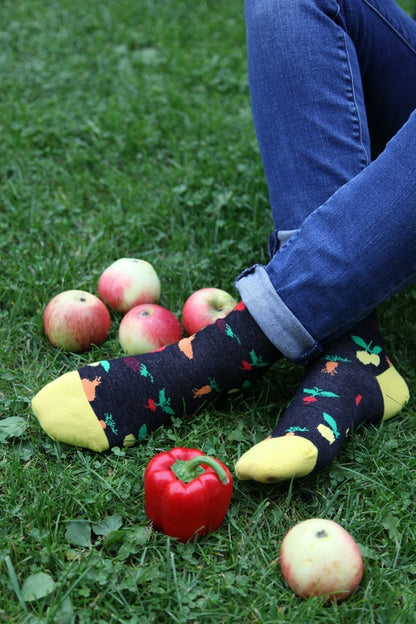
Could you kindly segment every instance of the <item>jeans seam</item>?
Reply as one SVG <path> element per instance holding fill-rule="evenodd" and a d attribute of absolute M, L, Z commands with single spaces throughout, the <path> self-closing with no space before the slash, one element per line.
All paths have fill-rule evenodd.
<path fill-rule="evenodd" d="M 373 4 L 367 0 L 362 0 L 367 7 L 379 16 L 382 21 L 387 25 L 410 50 L 416 55 L 416 49 L 398 29 L 391 21 L 387 19 L 379 9 Z"/>
<path fill-rule="evenodd" d="M 358 139 L 364 158 L 363 166 L 369 165 L 370 160 L 369 156 L 367 153 L 363 139 L 363 127 L 361 118 L 359 112 L 359 107 L 357 103 L 355 85 L 354 80 L 354 76 L 351 65 L 346 38 L 346 33 L 342 32 L 344 52 L 346 61 L 348 69 L 350 85 L 351 85 L 351 96 L 354 109 L 354 114 L 355 120 L 358 126 Z"/>

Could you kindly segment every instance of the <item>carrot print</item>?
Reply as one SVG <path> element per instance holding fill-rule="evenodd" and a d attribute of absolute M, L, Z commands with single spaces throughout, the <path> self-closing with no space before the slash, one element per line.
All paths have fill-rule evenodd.
<path fill-rule="evenodd" d="M 199 388 L 194 388 L 193 391 L 193 398 L 196 399 L 201 398 L 201 397 L 211 393 L 214 390 L 218 392 L 221 390 L 214 379 L 209 379 L 209 383 Z"/>
<path fill-rule="evenodd" d="M 212 391 L 212 387 L 208 384 L 204 386 L 201 386 L 203 387 L 193 389 L 193 398 L 196 399 L 211 393 Z"/>
<path fill-rule="evenodd" d="M 346 363 L 352 361 L 347 358 L 344 358 L 336 355 L 332 356 L 329 355 L 322 359 L 327 360 L 324 366 L 321 370 L 322 373 L 328 374 L 332 376 L 336 375 L 338 371 L 337 371 L 339 363 L 342 362 Z"/>
<path fill-rule="evenodd" d="M 99 423 L 104 431 L 108 426 L 115 435 L 119 434 L 118 433 L 114 419 L 112 415 L 108 413 L 104 413 L 104 419 L 99 419 Z"/>
<path fill-rule="evenodd" d="M 86 396 L 89 402 L 95 401 L 96 387 L 100 385 L 101 381 L 101 377 L 95 377 L 95 379 L 91 381 L 91 380 L 85 378 L 81 380 L 82 385 Z"/>
<path fill-rule="evenodd" d="M 118 429 L 117 428 L 113 417 L 112 414 L 106 413 L 104 415 L 104 420 L 105 424 L 109 427 L 114 434 L 115 435 L 119 434 L 118 433 Z"/>
<path fill-rule="evenodd" d="M 195 336 L 194 335 L 187 338 L 185 338 L 181 339 L 178 343 L 179 350 L 189 359 L 193 360 L 193 351 L 192 340 L 193 342 Z"/>
<path fill-rule="evenodd" d="M 329 375 L 333 376 L 337 374 L 338 362 L 333 360 L 330 360 L 325 363 L 324 368 L 320 371 Z"/>

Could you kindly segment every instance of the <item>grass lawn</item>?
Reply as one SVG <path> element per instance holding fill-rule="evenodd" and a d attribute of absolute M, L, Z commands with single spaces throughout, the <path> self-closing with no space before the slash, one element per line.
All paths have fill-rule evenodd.
<path fill-rule="evenodd" d="M 179 316 L 183 302 L 195 289 L 212 284 L 234 293 L 235 275 L 254 262 L 267 262 L 266 243 L 271 224 L 265 183 L 253 130 L 247 84 L 242 1 L 136 0 L 2 0 L 0 7 L 1 32 L 0 155 L 0 330 L 1 352 L 0 409 L 0 622 L 24 624 L 118 623 L 271 624 L 414 624 L 416 601 L 416 456 L 415 404 L 412 400 L 400 416 L 383 426 L 362 428 L 348 443 L 327 472 L 289 484 L 268 486 L 237 481 L 227 518 L 219 530 L 194 544 L 182 544 L 150 529 L 143 505 L 143 471 L 154 453 L 176 446 L 197 447 L 222 459 L 231 469 L 240 454 L 266 435 L 284 409 L 300 377 L 300 368 L 281 362 L 252 391 L 202 412 L 195 420 L 174 423 L 134 448 L 98 454 L 52 442 L 41 430 L 30 408 L 30 399 L 47 381 L 84 363 L 122 355 L 117 336 L 119 317 L 114 314 L 110 339 L 87 354 L 75 355 L 52 348 L 42 333 L 42 312 L 49 299 L 62 290 L 78 288 L 94 292 L 100 272 L 119 256 L 143 257 L 154 265 L 162 282 L 162 303 Z M 351 532 L 361 547 L 366 567 L 362 585 L 352 598 L 339 605 L 324 606 L 319 598 L 303 601 L 292 594 L 281 577 L 278 560 L 281 539 L 295 522 L 317 516 L 335 519 Z M 416 328 L 416 288 L 410 288 L 381 307 L 380 318 L 389 352 L 412 389 L 415 384 Z M 47 595 L 31 601 L 30 585 Z M 414 0 L 402 4 L 409 11 L 416 7 Z"/>

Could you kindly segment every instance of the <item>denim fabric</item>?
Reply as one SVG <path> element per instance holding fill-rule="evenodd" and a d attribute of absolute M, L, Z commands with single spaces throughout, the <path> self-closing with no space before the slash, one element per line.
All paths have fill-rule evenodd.
<path fill-rule="evenodd" d="M 319 354 L 322 350 L 321 345 L 316 341 L 287 308 L 274 289 L 264 268 L 260 265 L 256 265 L 244 271 L 239 278 L 239 282 L 243 301 L 250 311 L 257 322 L 271 341 L 275 342 L 281 352 L 294 361 L 306 361 Z M 297 357 L 300 352 L 302 357 Z"/>
<path fill-rule="evenodd" d="M 276 231 L 269 242 L 272 259 L 266 267 L 252 267 L 238 278 L 237 285 L 243 300 L 263 330 L 282 353 L 294 361 L 305 362 L 316 345 L 344 332 L 389 296 L 416 280 L 416 112 L 416 23 L 392 0 L 246 0 L 246 16 L 249 78 L 254 122 L 269 191 L 272 213 Z M 262 302 L 266 289 L 268 294 L 268 313 Z M 276 320 L 285 318 L 282 332 Z"/>

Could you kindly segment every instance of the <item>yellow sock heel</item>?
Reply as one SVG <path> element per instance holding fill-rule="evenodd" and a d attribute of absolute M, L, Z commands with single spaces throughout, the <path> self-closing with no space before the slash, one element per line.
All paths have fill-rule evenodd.
<path fill-rule="evenodd" d="M 86 397 L 79 374 L 74 371 L 65 374 L 45 386 L 32 400 L 32 408 L 34 413 L 43 429 L 52 439 L 73 445 L 82 447 L 101 452 L 109 449 L 109 444 L 106 436 L 99 422 Z"/>
<path fill-rule="evenodd" d="M 393 366 L 392 366 L 376 377 L 382 393 L 384 404 L 384 412 L 382 422 L 393 417 L 405 406 L 409 399 L 409 389 L 404 379 Z"/>

